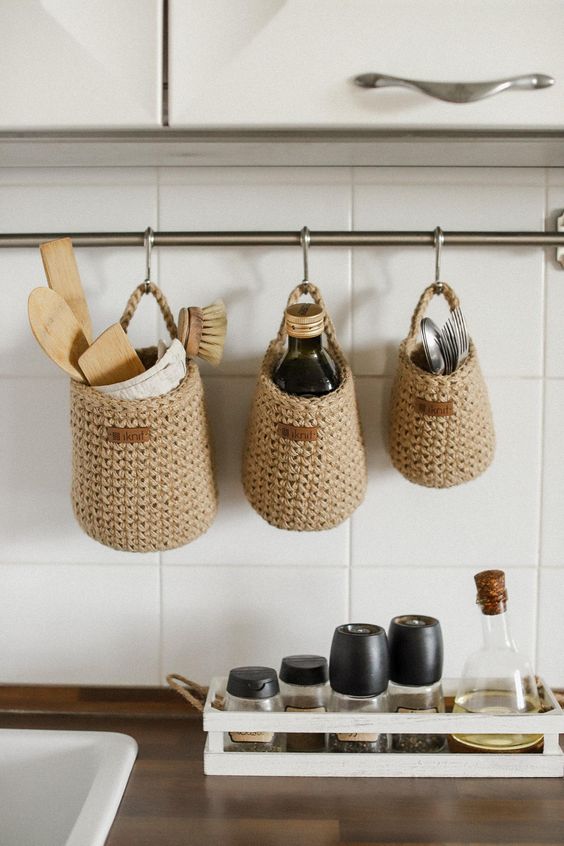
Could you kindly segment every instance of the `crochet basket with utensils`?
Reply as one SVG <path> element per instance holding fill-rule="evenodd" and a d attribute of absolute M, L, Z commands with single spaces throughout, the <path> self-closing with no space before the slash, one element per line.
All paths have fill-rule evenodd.
<path fill-rule="evenodd" d="M 160 551 L 181 546 L 195 539 L 210 527 L 217 509 L 217 497 L 203 387 L 198 366 L 189 359 L 185 376 L 177 387 L 163 395 L 142 399 L 117 399 L 77 380 L 71 380 L 72 480 L 72 503 L 77 520 L 86 533 L 101 543 L 119 550 L 138 552 Z M 125 331 L 143 293 L 152 293 L 157 300 L 172 340 L 177 337 L 176 325 L 165 297 L 153 283 L 136 288 L 120 321 Z M 157 347 L 137 350 L 144 367 L 151 367 L 157 361 Z"/>
<path fill-rule="evenodd" d="M 339 368 L 341 380 L 336 390 L 322 397 L 305 397 L 285 393 L 272 381 L 273 372 L 283 353 L 286 334 L 283 321 L 277 336 L 270 344 L 262 364 L 248 423 L 243 463 L 243 484 L 246 495 L 254 509 L 269 523 L 279 528 L 298 531 L 317 531 L 332 528 L 347 518 L 363 500 L 366 487 L 366 461 L 352 373 L 337 340 L 333 323 L 327 312 L 318 288 L 305 281 L 291 292 L 287 305 L 297 303 L 302 294 L 308 294 L 325 312 L 324 328 L 329 350 Z"/>
<path fill-rule="evenodd" d="M 389 451 L 393 465 L 411 482 L 432 488 L 446 488 L 472 480 L 485 471 L 492 462 L 495 448 L 495 436 L 488 393 L 480 368 L 474 343 L 470 340 L 467 357 L 448 375 L 429 372 L 423 345 L 417 338 L 421 321 L 432 298 L 436 293 L 444 296 L 452 312 L 459 307 L 459 301 L 452 288 L 445 283 L 431 285 L 425 289 L 413 313 L 409 334 L 400 345 L 398 363 L 392 390 L 389 439 Z"/>

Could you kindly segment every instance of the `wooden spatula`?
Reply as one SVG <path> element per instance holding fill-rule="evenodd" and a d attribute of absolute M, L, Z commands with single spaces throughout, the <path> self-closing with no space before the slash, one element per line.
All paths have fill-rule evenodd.
<path fill-rule="evenodd" d="M 41 244 L 40 251 L 49 287 L 58 293 L 66 302 L 78 321 L 89 343 L 92 343 L 92 325 L 88 307 L 82 286 L 71 239 L 63 238 Z"/>
<path fill-rule="evenodd" d="M 127 380 L 144 372 L 144 367 L 121 325 L 117 323 L 111 326 L 102 333 L 87 350 L 82 353 L 78 361 L 80 367 L 90 385 L 96 386 L 113 384 Z"/>
<path fill-rule="evenodd" d="M 63 298 L 56 292 L 46 287 L 38 287 L 31 292 L 28 301 L 28 314 L 32 331 L 36 339 L 48 356 L 66 372 L 76 380 L 84 382 L 84 376 L 78 364 L 79 357 L 88 349 L 88 342 L 80 325 L 73 313 Z"/>

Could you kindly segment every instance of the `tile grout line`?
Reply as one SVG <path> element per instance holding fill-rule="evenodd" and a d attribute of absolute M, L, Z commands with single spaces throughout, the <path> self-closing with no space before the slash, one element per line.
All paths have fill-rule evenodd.
<path fill-rule="evenodd" d="M 159 550 L 158 557 L 158 609 L 159 617 L 158 640 L 158 685 L 163 685 L 164 667 L 164 649 L 163 588 L 163 552 Z M 160 193 L 160 167 L 157 167 L 155 171 L 156 205 L 156 219 L 157 231 L 160 227 L 161 196 Z M 161 259 L 160 252 L 156 251 L 157 267 L 159 286 L 161 282 Z M 157 309 L 155 328 L 158 337 L 160 324 L 159 309 Z"/>
<path fill-rule="evenodd" d="M 354 314 L 354 279 L 353 275 L 354 265 L 354 250 L 349 248 L 348 257 L 349 292 L 350 334 L 351 357 L 354 362 L 355 349 Z M 352 544 L 353 520 L 351 516 L 348 521 L 347 544 L 348 548 L 346 600 L 347 622 L 352 621 Z M 351 231 L 354 230 L 354 201 L 355 197 L 354 184 L 354 168 L 351 166 L 349 170 L 350 180 L 349 207 L 349 227 Z"/>
<path fill-rule="evenodd" d="M 535 660 L 535 671 L 538 672 L 539 658 L 540 623 L 541 618 L 540 609 L 541 571 L 543 544 L 544 510 L 544 468 L 545 446 L 546 404 L 546 368 L 547 346 L 547 320 L 548 316 L 547 299 L 547 257 L 543 252 L 543 258 L 541 280 L 543 318 L 542 323 L 543 334 L 542 339 L 542 377 L 540 381 L 540 410 L 539 480 L 539 493 L 537 553 L 535 634 L 534 650 Z M 548 169 L 545 167 L 544 202 L 544 225 L 545 229 L 548 213 Z"/>

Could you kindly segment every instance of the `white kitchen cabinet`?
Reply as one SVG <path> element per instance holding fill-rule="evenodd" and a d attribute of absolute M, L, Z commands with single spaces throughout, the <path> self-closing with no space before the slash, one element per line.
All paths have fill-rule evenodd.
<path fill-rule="evenodd" d="M 564 125 L 564 0 L 351 0 L 170 0 L 169 115 L 171 127 L 207 129 L 414 129 L 429 130 L 562 129 Z M 510 90 L 474 103 L 447 103 L 406 88 L 363 89 L 353 84 L 353 77 L 368 71 L 421 80 L 471 82 L 542 73 L 554 77 L 555 85 L 541 90 Z"/>
<path fill-rule="evenodd" d="M 0 130 L 143 128 L 159 126 L 161 122 L 162 80 L 162 0 L 93 0 L 78 3 L 74 0 L 0 0 L 0 32 L 3 40 L 0 55 Z"/>

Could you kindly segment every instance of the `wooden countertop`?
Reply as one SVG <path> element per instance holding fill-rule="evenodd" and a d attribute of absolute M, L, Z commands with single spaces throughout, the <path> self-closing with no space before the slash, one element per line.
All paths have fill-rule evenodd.
<path fill-rule="evenodd" d="M 106 846 L 293 846 L 368 846 L 372 844 L 400 846 L 525 844 L 532 846 L 564 844 L 564 782 L 560 779 L 314 779 L 204 776 L 202 765 L 204 737 L 199 717 L 188 712 L 180 697 L 177 702 L 168 690 L 119 691 L 108 689 L 51 688 L 49 696 L 40 702 L 24 688 L 0 687 L 0 727 L 121 731 L 136 738 L 140 752 Z"/>

